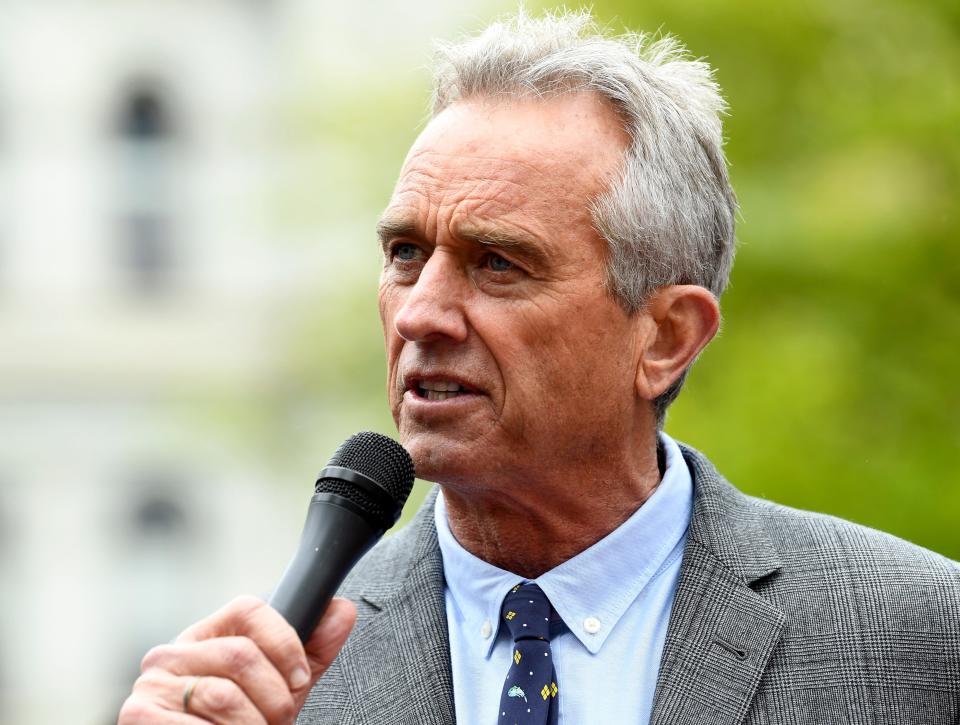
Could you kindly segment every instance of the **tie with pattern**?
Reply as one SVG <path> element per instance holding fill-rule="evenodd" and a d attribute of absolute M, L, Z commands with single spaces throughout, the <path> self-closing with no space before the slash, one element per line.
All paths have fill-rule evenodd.
<path fill-rule="evenodd" d="M 502 609 L 502 618 L 514 640 L 511 665 L 504 684 L 501 698 L 498 725 L 555 725 L 558 721 L 558 689 L 549 638 L 551 604 L 537 584 L 528 583 L 514 587 L 505 598 Z"/>

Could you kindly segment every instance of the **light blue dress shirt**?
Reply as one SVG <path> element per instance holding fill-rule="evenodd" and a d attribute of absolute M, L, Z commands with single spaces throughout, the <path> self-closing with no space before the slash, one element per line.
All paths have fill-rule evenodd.
<path fill-rule="evenodd" d="M 559 687 L 560 725 L 647 725 L 650 717 L 655 687 L 692 506 L 692 481 L 678 445 L 662 432 L 659 437 L 666 455 L 666 472 L 652 496 L 624 523 L 597 543 L 534 580 L 544 591 L 562 621 L 551 623 L 551 646 Z M 500 610 L 505 594 L 523 578 L 482 561 L 464 549 L 450 532 L 442 493 L 436 499 L 435 516 L 446 581 L 446 605 L 457 722 L 461 725 L 497 725 L 502 684 L 511 663 L 512 641 L 505 626 L 500 626 Z"/>

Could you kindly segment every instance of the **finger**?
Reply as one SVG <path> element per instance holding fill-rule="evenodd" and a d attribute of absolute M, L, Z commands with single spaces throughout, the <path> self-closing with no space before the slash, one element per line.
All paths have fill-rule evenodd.
<path fill-rule="evenodd" d="M 310 666 L 296 632 L 277 611 L 260 599 L 249 595 L 237 598 L 209 617 L 191 626 L 176 639 L 175 644 L 195 642 L 221 637 L 240 636 L 249 637 L 259 647 L 281 675 L 291 690 L 300 690 L 310 683 Z"/>
<path fill-rule="evenodd" d="M 178 677 L 177 679 L 182 685 L 181 694 L 188 688 L 193 687 L 187 706 L 187 711 L 213 723 L 235 725 L 267 725 L 267 721 L 243 691 L 230 679 L 206 676 L 198 679 L 194 677 Z M 182 694 L 179 703 L 183 709 L 184 698 Z"/>
<path fill-rule="evenodd" d="M 186 676 L 191 675 L 215 676 L 231 680 L 237 684 L 268 722 L 291 722 L 296 715 L 295 702 L 287 683 L 271 662 L 253 640 L 247 637 L 233 636 L 179 644 L 163 645 L 152 649 L 144 658 L 142 665 L 145 672 L 155 668 L 176 675 Z"/>
<path fill-rule="evenodd" d="M 305 645 L 306 655 L 311 667 L 311 684 L 317 680 L 330 666 L 345 643 L 355 623 L 357 615 L 356 607 L 351 601 L 335 597 L 331 602 L 318 625 Z"/>
<path fill-rule="evenodd" d="M 162 711 L 166 711 L 170 716 L 188 714 L 203 721 L 235 725 L 266 725 L 267 721 L 242 690 L 232 680 L 213 676 L 178 676 L 156 668 L 143 673 L 134 685 L 135 694 L 150 701 Z"/>
<path fill-rule="evenodd" d="M 205 721 L 193 715 L 177 712 L 173 712 L 160 707 L 156 703 L 133 692 L 125 701 L 118 716 L 117 725 L 204 725 Z"/>

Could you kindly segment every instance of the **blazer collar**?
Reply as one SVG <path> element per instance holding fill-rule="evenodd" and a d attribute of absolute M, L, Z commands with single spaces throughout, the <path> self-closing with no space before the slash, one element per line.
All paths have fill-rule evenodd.
<path fill-rule="evenodd" d="M 760 508 L 768 505 L 745 496 L 724 480 L 704 456 L 691 448 L 681 447 L 694 481 L 694 506 L 660 668 L 650 725 L 734 725 L 743 722 L 770 656 L 780 639 L 785 619 L 784 613 L 753 590 L 769 577 L 775 576 L 780 567 L 774 543 L 764 525 L 765 517 Z"/>
<path fill-rule="evenodd" d="M 705 456 L 689 446 L 680 445 L 694 483 L 694 507 L 688 535 L 717 557 L 733 576 L 740 578 L 747 586 L 777 572 L 781 567 L 776 545 L 768 533 L 769 517 L 762 512 L 770 503 L 748 497 L 723 478 Z"/>

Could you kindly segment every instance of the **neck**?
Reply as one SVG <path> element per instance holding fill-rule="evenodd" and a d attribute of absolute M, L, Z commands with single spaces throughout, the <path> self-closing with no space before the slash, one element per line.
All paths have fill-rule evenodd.
<path fill-rule="evenodd" d="M 442 485 L 451 532 L 464 548 L 482 560 L 523 577 L 533 579 L 585 550 L 618 527 L 650 497 L 660 482 L 661 472 L 655 443 L 632 453 L 630 464 L 599 466 L 594 462 L 574 470 L 565 466 L 562 478 L 556 468 L 550 469 L 548 476 L 516 476 L 510 480 L 484 481 L 481 489 Z"/>

